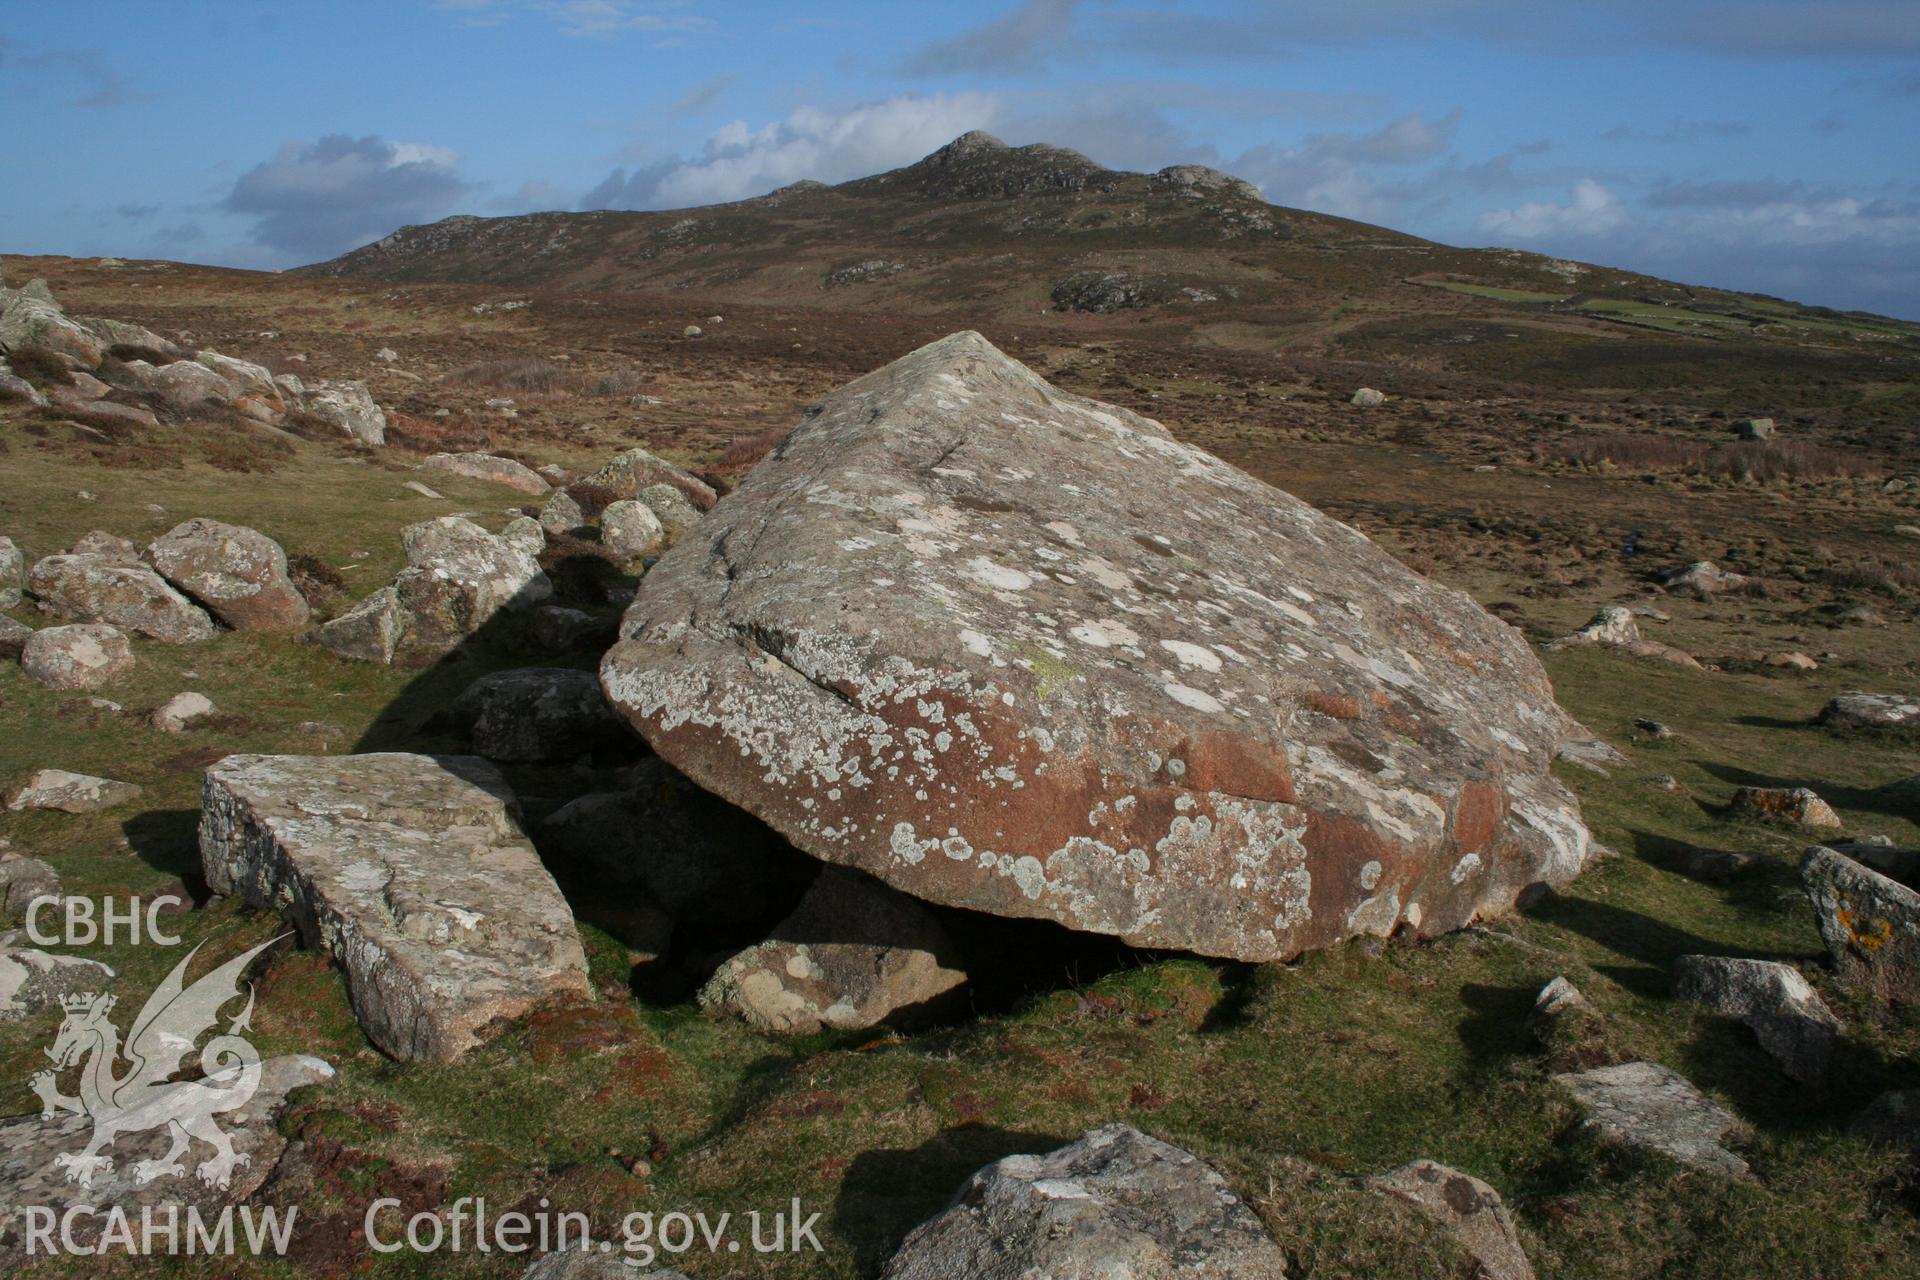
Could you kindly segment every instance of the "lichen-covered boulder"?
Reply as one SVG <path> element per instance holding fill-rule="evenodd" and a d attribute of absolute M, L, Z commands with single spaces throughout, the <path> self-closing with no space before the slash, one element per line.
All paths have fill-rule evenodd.
<path fill-rule="evenodd" d="M 1805 1083 L 1817 1083 L 1825 1078 L 1842 1025 L 1800 972 L 1781 962 L 1720 956 L 1688 955 L 1679 957 L 1674 964 L 1674 995 L 1679 999 L 1699 1004 L 1742 1021 L 1753 1031 L 1762 1048 L 1775 1058 L 1788 1076 Z"/>
<path fill-rule="evenodd" d="M 395 660 L 404 631 L 404 621 L 395 586 L 389 585 L 370 594 L 346 613 L 323 624 L 314 635 L 315 642 L 339 656 L 354 660 L 388 664 Z"/>
<path fill-rule="evenodd" d="M 666 540 L 665 530 L 651 509 L 636 499 L 624 499 L 608 505 L 601 517 L 601 541 L 609 550 L 622 557 L 631 560 L 659 550 Z"/>
<path fill-rule="evenodd" d="M 1056 390 L 970 332 L 930 345 L 839 391 L 649 571 L 600 673 L 610 700 L 676 768 L 773 825 L 801 849 L 935 902 L 1117 935 L 1135 943 L 1252 960 L 1280 959 L 1358 935 L 1446 932 L 1580 871 L 1590 844 L 1575 801 L 1548 770 L 1569 723 L 1525 640 L 1463 595 L 1416 575 L 1349 528 L 1125 411 Z"/>
<path fill-rule="evenodd" d="M 1904 1001 L 1920 1000 L 1920 892 L 1829 847 L 1814 847 L 1804 855 L 1799 874 L 1814 908 L 1817 926 L 1839 976 L 1868 989 L 1884 999 Z"/>
<path fill-rule="evenodd" d="M 132 669 L 135 661 L 128 638 L 117 628 L 103 623 L 86 623 L 44 628 L 33 632 L 23 643 L 20 660 L 24 675 L 49 688 L 68 690 L 98 688 Z"/>
<path fill-rule="evenodd" d="M 571 759 L 590 753 L 597 747 L 632 739 L 608 706 L 592 672 L 561 668 L 533 667 L 493 673 L 474 681 L 456 699 L 451 710 L 456 721 L 467 730 L 473 751 L 489 760 L 507 762 Z"/>
<path fill-rule="evenodd" d="M 518 826 L 515 797 L 494 766 L 475 758 L 378 753 L 339 757 L 235 755 L 205 773 L 200 834 L 203 869 L 212 889 L 287 916 L 307 945 L 324 949 L 343 969 L 353 1010 L 372 1043 L 395 1058 L 449 1060 L 480 1044 L 498 1026 L 546 1002 L 587 995 L 584 954 L 566 902 Z"/>
<path fill-rule="evenodd" d="M 888 1022 L 909 1023 L 927 1019 L 966 982 L 966 975 L 944 929 L 924 905 L 863 875 L 840 868 L 826 868 L 792 914 L 775 927 L 768 938 L 726 959 L 699 993 L 701 1006 L 734 1014 L 761 1031 L 801 1036 L 826 1029 L 858 1031 Z"/>
<path fill-rule="evenodd" d="M 1121 1123 L 1094 1130 L 1048 1155 L 1012 1155 L 974 1173 L 949 1207 L 911 1232 L 882 1273 L 884 1280 L 1039 1280 L 1176 1280 L 1284 1280 L 1286 1257 L 1254 1212 L 1233 1193 L 1221 1175 L 1194 1155 Z"/>
<path fill-rule="evenodd" d="M 644 448 L 636 447 L 622 452 L 608 463 L 572 487 L 576 491 L 590 493 L 606 493 L 618 498 L 637 498 L 647 488 L 663 482 L 679 490 L 702 511 L 712 508 L 718 496 L 712 487 L 685 469 L 664 459 Z"/>
<path fill-rule="evenodd" d="M 702 510 L 693 504 L 682 490 L 667 484 L 652 484 L 639 491 L 638 500 L 647 506 L 659 522 L 669 539 L 677 540 L 684 532 L 698 522 L 703 514 Z"/>
<path fill-rule="evenodd" d="M 436 453 L 423 460 L 416 469 L 421 471 L 484 481 L 534 496 L 542 496 L 549 493 L 551 486 L 548 481 L 526 465 L 515 460 L 479 452 Z"/>
<path fill-rule="evenodd" d="M 9 616 L 0 613 L 0 658 L 17 659 L 22 656 L 26 643 L 33 633 L 33 629 Z"/>
<path fill-rule="evenodd" d="M 353 440 L 375 447 L 384 446 L 387 418 L 362 381 L 321 380 L 307 387 L 303 407 L 308 412 L 332 423 Z"/>
<path fill-rule="evenodd" d="M 1534 1280 L 1535 1273 L 1521 1246 L 1512 1216 L 1495 1188 L 1475 1177 L 1425 1158 L 1367 1180 L 1371 1190 L 1406 1203 L 1447 1230 L 1477 1263 L 1477 1280 Z"/>
<path fill-rule="evenodd" d="M 402 647 L 426 658 L 447 652 L 481 629 L 503 610 L 516 611 L 530 608 L 552 597 L 553 586 L 526 547 L 460 517 L 450 515 L 411 526 L 401 533 L 408 565 L 394 580 L 397 603 L 405 618 Z"/>
<path fill-rule="evenodd" d="M 11 538 L 0 536 L 0 609 L 15 607 L 22 601 L 26 579 L 26 566 L 24 554 Z"/>
<path fill-rule="evenodd" d="M 26 289 L 11 292 L 0 312 L 0 352 L 26 347 L 39 347 L 64 355 L 87 367 L 98 365 L 105 351 L 100 339 L 81 324 L 66 316 L 57 304 Z"/>
<path fill-rule="evenodd" d="M 310 616 L 307 602 L 290 580 L 285 552 L 277 542 L 253 529 L 197 517 L 179 525 L 147 548 L 146 560 L 169 582 L 198 601 L 228 626 L 238 630 L 291 630 L 304 626 Z"/>
<path fill-rule="evenodd" d="M 538 520 L 543 531 L 548 534 L 571 534 L 585 527 L 590 523 L 579 501 L 563 488 L 553 492 L 541 509 Z"/>
<path fill-rule="evenodd" d="M 1827 801 L 1809 788 L 1801 787 L 1790 788 L 1742 787 L 1736 790 L 1731 801 L 1731 809 L 1734 813 L 1764 821 L 1810 828 L 1842 829 L 1845 823 Z"/>
<path fill-rule="evenodd" d="M 171 644 L 191 643 L 213 639 L 219 632 L 210 616 L 147 566 L 121 563 L 105 555 L 71 554 L 45 557 L 34 565 L 29 576 L 29 587 L 44 611 L 53 616 L 84 622 L 103 622 Z"/>
<path fill-rule="evenodd" d="M 1850 691 L 1836 695 L 1824 706 L 1818 717 L 1818 723 L 1831 728 L 1877 730 L 1902 729 L 1920 730 L 1920 695 L 1907 695 Z"/>

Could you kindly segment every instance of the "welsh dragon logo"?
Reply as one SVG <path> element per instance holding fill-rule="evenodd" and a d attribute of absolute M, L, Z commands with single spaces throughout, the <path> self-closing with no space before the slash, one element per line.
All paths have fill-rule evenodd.
<path fill-rule="evenodd" d="M 250 1101 L 260 1082 L 261 1057 L 241 1033 L 249 1029 L 255 997 L 248 983 L 244 1008 L 198 1051 L 201 1080 L 173 1080 L 205 1031 L 217 1029 L 221 1009 L 242 995 L 241 974 L 277 938 L 245 952 L 187 986 L 184 976 L 199 947 L 195 947 L 148 998 L 121 1046 L 119 1031 L 109 1019 L 117 998 L 95 992 L 62 997 L 65 1016 L 48 1056 L 56 1066 L 32 1077 L 31 1086 L 43 1103 L 43 1120 L 66 1112 L 92 1119 L 92 1138 L 84 1150 L 55 1157 L 67 1180 L 90 1189 L 96 1176 L 113 1171 L 113 1160 L 103 1153 L 120 1135 L 167 1128 L 170 1147 L 159 1159 L 137 1161 L 132 1170 L 138 1184 L 185 1174 L 183 1159 L 196 1139 L 214 1150 L 197 1168 L 197 1176 L 211 1187 L 228 1188 L 234 1169 L 249 1162 L 214 1120 Z M 58 1074 L 82 1062 L 77 1098 L 59 1092 Z"/>

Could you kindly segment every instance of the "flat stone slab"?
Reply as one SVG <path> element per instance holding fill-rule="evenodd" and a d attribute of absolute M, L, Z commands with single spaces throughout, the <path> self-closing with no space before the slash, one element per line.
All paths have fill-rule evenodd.
<path fill-rule="evenodd" d="M 1571 1092 L 1585 1114 L 1584 1124 L 1606 1142 L 1659 1153 L 1690 1167 L 1743 1178 L 1750 1171 L 1746 1162 L 1723 1145 L 1726 1139 L 1742 1129 L 1741 1121 L 1703 1095 L 1690 1081 L 1662 1065 L 1648 1062 L 1631 1062 L 1552 1077 Z"/>
<path fill-rule="evenodd" d="M 199 836 L 209 886 L 289 917 L 307 944 L 326 950 L 345 972 L 355 1014 L 375 1046 L 400 1059 L 448 1060 L 481 1043 L 489 1023 L 516 1017 L 545 1002 L 588 995 L 584 956 L 570 910 L 517 824 L 515 798 L 495 767 L 479 758 L 381 753 L 338 757 L 235 755 L 211 767 L 206 774 Z"/>
<path fill-rule="evenodd" d="M 56 769 L 40 769 L 8 796 L 7 808 L 11 811 L 52 810 L 73 814 L 93 813 L 128 802 L 142 794 L 142 788 L 135 784 Z"/>
<path fill-rule="evenodd" d="M 1524 890 L 1571 880 L 1590 852 L 1577 803 L 1548 770 L 1571 725 L 1524 638 L 1465 596 L 1417 575 L 1350 528 L 1123 410 L 1059 391 L 970 332 L 930 345 L 838 391 L 649 571 L 600 672 L 610 701 L 674 766 L 824 860 L 854 866 L 918 898 L 1007 916 L 1043 918 L 1142 944 L 1252 960 L 1283 958 L 1359 935 L 1438 934 L 1511 907 Z"/>

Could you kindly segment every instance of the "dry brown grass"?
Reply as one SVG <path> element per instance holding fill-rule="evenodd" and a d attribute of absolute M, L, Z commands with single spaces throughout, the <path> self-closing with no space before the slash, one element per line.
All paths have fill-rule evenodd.
<path fill-rule="evenodd" d="M 559 398 L 572 397 L 623 399 L 642 393 L 651 383 L 650 377 L 630 368 L 598 372 L 575 369 L 564 363 L 530 356 L 482 361 L 463 366 L 445 376 L 449 383 L 522 396 Z"/>
<path fill-rule="evenodd" d="M 1803 441 L 1754 441 L 1718 444 L 1655 435 L 1620 435 L 1585 439 L 1564 444 L 1556 452 L 1561 460 L 1584 466 L 1607 466 L 1636 471 L 1678 471 L 1750 482 L 1790 481 L 1877 477 L 1885 473 L 1881 463 L 1863 454 Z"/>
<path fill-rule="evenodd" d="M 7 352 L 6 361 L 15 373 L 30 383 L 43 389 L 56 386 L 70 386 L 75 381 L 64 359 L 52 351 L 35 345 L 24 345 Z"/>

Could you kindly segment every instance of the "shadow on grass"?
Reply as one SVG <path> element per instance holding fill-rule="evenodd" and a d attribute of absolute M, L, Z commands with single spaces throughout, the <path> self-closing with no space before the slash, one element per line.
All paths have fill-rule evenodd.
<path fill-rule="evenodd" d="M 968 1124 L 947 1128 L 918 1147 L 906 1150 L 871 1150 L 856 1157 L 846 1173 L 833 1209 L 833 1223 L 838 1234 L 852 1246 L 860 1275 L 876 1274 L 912 1229 L 945 1207 L 971 1175 L 984 1166 L 1011 1155 L 1050 1152 L 1071 1141 L 1071 1137 L 1008 1130 L 981 1124 Z"/>
<path fill-rule="evenodd" d="M 195 810 L 152 810 L 131 816 L 122 823 L 122 831 L 137 858 L 157 871 L 178 878 L 187 898 L 196 906 L 205 905 L 211 894 L 204 877 L 198 845 L 199 812 Z"/>
<path fill-rule="evenodd" d="M 1457 1024 L 1457 1035 L 1476 1068 L 1494 1067 L 1510 1059 L 1535 1052 L 1537 1046 L 1527 1026 L 1527 1019 L 1538 997 L 1539 985 L 1501 986 L 1471 983 L 1461 987 L 1460 998 L 1470 1013 Z"/>
<path fill-rule="evenodd" d="M 1694 760 L 1696 766 L 1711 775 L 1739 787 L 1772 788 L 1808 787 L 1831 804 L 1843 809 L 1877 813 L 1910 820 L 1914 817 L 1911 804 L 1902 801 L 1884 786 L 1862 788 L 1831 781 L 1814 780 L 1803 777 L 1783 777 L 1755 772 L 1741 766 L 1706 760 Z"/>

